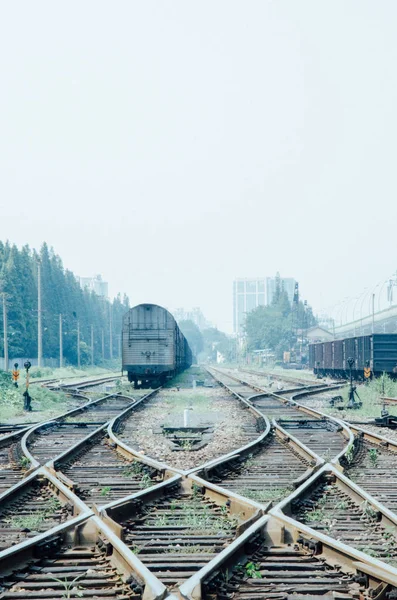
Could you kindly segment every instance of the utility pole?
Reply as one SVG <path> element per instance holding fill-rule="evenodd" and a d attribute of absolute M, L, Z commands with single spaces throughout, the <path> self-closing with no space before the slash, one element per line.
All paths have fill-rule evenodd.
<path fill-rule="evenodd" d="M 63 338 L 62 319 L 62 314 L 59 314 L 59 365 L 61 369 L 63 366 Z"/>
<path fill-rule="evenodd" d="M 94 363 L 94 328 L 92 323 L 91 325 L 91 364 L 93 367 Z"/>
<path fill-rule="evenodd" d="M 122 357 L 121 356 L 121 334 L 118 334 L 118 358 Z"/>
<path fill-rule="evenodd" d="M 113 341 L 112 322 L 112 305 L 109 301 L 109 335 L 110 349 L 109 353 L 110 355 L 110 359 L 114 358 L 113 357 Z"/>
<path fill-rule="evenodd" d="M 41 367 L 42 359 L 42 318 L 41 285 L 41 264 L 38 260 L 38 367 Z"/>
<path fill-rule="evenodd" d="M 376 333 L 375 332 L 374 316 L 375 314 L 375 293 L 373 293 L 372 296 L 372 334 Z"/>
<path fill-rule="evenodd" d="M 81 365 L 80 364 L 80 328 L 79 319 L 77 322 L 77 355 L 78 367 L 79 369 Z"/>
<path fill-rule="evenodd" d="M 3 292 L 3 320 L 4 342 L 4 370 L 8 372 L 8 360 L 9 362 L 8 353 L 8 335 L 7 328 L 8 330 L 7 317 L 6 294 L 7 293 Z"/>
<path fill-rule="evenodd" d="M 104 335 L 104 331 L 103 328 L 101 333 L 102 335 L 102 360 L 106 359 L 105 358 L 105 348 Z"/>

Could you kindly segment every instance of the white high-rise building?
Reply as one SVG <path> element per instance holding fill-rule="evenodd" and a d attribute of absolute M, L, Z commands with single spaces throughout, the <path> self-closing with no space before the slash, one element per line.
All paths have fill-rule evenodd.
<path fill-rule="evenodd" d="M 80 287 L 83 289 L 87 288 L 91 291 L 95 292 L 99 296 L 107 298 L 108 296 L 108 283 L 102 280 L 101 275 L 97 275 L 93 277 L 79 277 Z"/>
<path fill-rule="evenodd" d="M 244 329 L 246 314 L 250 312 L 261 305 L 265 306 L 271 304 L 276 289 L 277 281 L 277 277 L 264 277 L 260 278 L 237 278 L 233 284 L 233 318 L 234 332 L 237 334 L 242 334 Z M 291 303 L 293 300 L 295 284 L 295 279 L 291 278 L 284 278 L 280 277 L 280 283 L 286 292 Z"/>

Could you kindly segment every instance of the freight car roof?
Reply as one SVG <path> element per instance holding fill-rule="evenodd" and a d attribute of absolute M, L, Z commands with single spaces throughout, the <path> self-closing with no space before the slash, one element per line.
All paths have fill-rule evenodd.
<path fill-rule="evenodd" d="M 342 342 L 348 340 L 362 338 L 385 338 L 389 337 L 393 341 L 397 341 L 397 334 L 385 333 L 374 333 L 376 334 L 361 335 L 351 336 L 344 338 L 335 338 L 334 340 L 330 340 L 321 342 L 315 342 L 309 343 L 309 346 L 313 346 L 327 344 L 335 342 Z"/>

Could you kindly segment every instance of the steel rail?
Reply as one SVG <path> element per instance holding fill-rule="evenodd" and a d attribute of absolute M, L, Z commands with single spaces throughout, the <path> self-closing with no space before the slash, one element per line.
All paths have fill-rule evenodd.
<path fill-rule="evenodd" d="M 124 398 L 131 401 L 130 405 L 134 403 L 134 399 L 120 395 L 118 392 L 113 394 L 108 394 L 99 399 L 91 400 L 85 404 L 61 414 L 48 421 L 41 422 L 34 426 L 27 429 L 21 439 L 21 445 L 24 456 L 30 461 L 30 466 L 29 473 L 32 469 L 36 469 L 41 463 L 33 456 L 28 447 L 29 442 L 35 435 L 40 433 L 40 430 L 50 428 L 58 424 L 64 423 L 67 419 L 87 412 L 94 408 L 94 409 L 112 398 Z"/>
<path fill-rule="evenodd" d="M 275 399 L 282 404 L 294 407 L 299 411 L 315 418 L 330 422 L 337 426 L 341 431 L 347 442 L 341 451 L 333 458 L 332 463 L 339 464 L 341 459 L 348 451 L 354 441 L 354 437 L 347 424 L 343 421 L 314 409 L 309 408 L 296 402 L 295 397 L 307 394 L 319 393 L 325 389 L 329 389 L 329 386 L 324 386 L 320 389 L 303 391 L 302 389 L 291 398 L 286 398 L 282 395 L 252 384 L 246 381 L 228 374 L 224 373 L 218 369 L 213 369 L 231 379 L 250 387 L 256 391 L 260 391 L 263 396 L 267 396 Z M 282 416 L 279 416 L 280 420 L 282 420 Z M 288 393 L 287 389 L 284 393 Z"/>

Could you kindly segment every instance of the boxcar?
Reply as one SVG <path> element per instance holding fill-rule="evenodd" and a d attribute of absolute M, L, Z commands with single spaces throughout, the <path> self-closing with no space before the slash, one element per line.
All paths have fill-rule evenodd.
<path fill-rule="evenodd" d="M 167 377 L 172 377 L 192 365 L 192 354 L 188 343 L 178 326 L 174 318 L 165 308 L 152 304 L 141 304 L 130 309 L 123 317 L 122 334 L 122 370 L 127 372 L 129 381 L 134 383 L 135 387 L 154 387 L 165 382 Z"/>
<path fill-rule="evenodd" d="M 350 371 L 348 361 L 349 357 L 355 361 L 352 370 L 355 379 L 363 379 L 365 366 L 369 366 L 373 375 L 378 376 L 385 372 L 393 377 L 397 377 L 397 334 L 371 334 L 373 335 L 360 336 L 309 345 L 309 366 L 318 374 L 344 378 L 348 376 Z"/>

